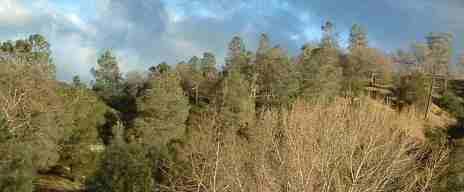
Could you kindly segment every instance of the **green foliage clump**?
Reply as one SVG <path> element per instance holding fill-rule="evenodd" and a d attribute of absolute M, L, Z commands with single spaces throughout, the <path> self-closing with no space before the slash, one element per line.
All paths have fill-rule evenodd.
<path fill-rule="evenodd" d="M 296 67 L 284 51 L 284 50 L 278 47 L 269 48 L 270 43 L 267 35 L 263 34 L 260 42 L 260 46 L 257 52 L 255 64 L 256 78 L 256 88 L 257 86 L 256 94 L 261 96 L 257 98 L 257 106 L 260 107 L 266 106 L 267 107 L 287 106 L 296 96 L 298 91 L 298 82 L 296 72 Z"/>
<path fill-rule="evenodd" d="M 99 57 L 96 68 L 92 68 L 91 71 L 95 78 L 95 83 L 93 87 L 94 91 L 101 97 L 106 101 L 112 104 L 112 100 L 117 99 L 122 93 L 122 76 L 120 72 L 117 59 L 111 51 L 107 50 Z"/>
<path fill-rule="evenodd" d="M 309 99 L 315 99 L 326 98 L 330 99 L 338 96 L 341 90 L 342 70 L 338 63 L 333 61 L 338 59 L 339 56 L 336 50 L 332 48 L 314 48 L 306 47 L 304 51 L 305 52 L 301 62 L 300 68 L 301 79 L 300 88 L 301 94 L 304 98 Z"/>
<path fill-rule="evenodd" d="M 398 99 L 400 106 L 409 105 L 413 105 L 419 110 L 425 110 L 427 103 L 429 87 L 430 83 L 424 74 L 417 72 L 413 72 L 409 75 L 403 76 L 397 76 L 395 81 L 396 87 L 396 95 Z"/>
<path fill-rule="evenodd" d="M 444 109 L 453 115 L 457 118 L 461 120 L 464 119 L 464 103 L 463 99 L 458 96 L 452 92 L 448 92 L 450 91 L 446 92 L 437 100 L 437 104 Z"/>
<path fill-rule="evenodd" d="M 32 161 L 32 152 L 30 147 L 24 144 L 9 141 L 7 142 L 0 142 L 0 151 L 2 155 L 0 157 L 0 188 L 2 192 L 32 192 L 34 188 L 33 183 L 36 177 L 35 176 L 36 170 Z"/>
<path fill-rule="evenodd" d="M 98 151 L 91 150 L 93 146 L 97 146 L 102 144 L 98 130 L 98 128 L 105 123 L 105 114 L 109 109 L 98 97 L 85 87 L 81 86 L 77 86 L 71 87 L 65 86 L 60 88 L 59 92 L 64 101 L 66 120 L 65 126 L 67 127 L 68 136 L 61 141 L 60 144 L 64 150 L 60 150 L 60 165 L 69 167 L 71 171 L 75 175 L 84 176 L 92 174 L 95 171 Z"/>
<path fill-rule="evenodd" d="M 152 163 L 147 157 L 146 150 L 139 144 L 130 144 L 118 139 L 111 144 L 105 151 L 101 160 L 99 169 L 94 177 L 90 179 L 89 185 L 95 192 L 149 192 L 153 191 L 154 183 L 152 176 Z"/>
<path fill-rule="evenodd" d="M 133 139 L 139 140 L 143 143 L 152 146 L 164 146 L 172 140 L 181 138 L 185 132 L 185 122 L 187 119 L 189 111 L 189 102 L 188 97 L 185 96 L 180 83 L 181 80 L 176 72 L 170 71 L 169 72 L 161 73 L 150 80 L 150 87 L 142 97 L 138 98 L 137 105 L 139 111 L 139 115 L 135 120 L 135 133 L 132 133 Z"/>
<path fill-rule="evenodd" d="M 32 162 L 31 149 L 27 145 L 19 143 L 15 143 L 12 136 L 6 126 L 5 120 L 2 114 L 0 112 L 0 153 L 2 154 L 0 157 L 0 188 L 2 192 L 33 192 L 33 182 L 35 178 L 35 169 Z"/>
<path fill-rule="evenodd" d="M 316 44 L 310 44 L 303 47 L 303 52 L 301 56 L 299 65 L 300 83 L 300 93 L 302 97 L 308 100 L 317 99 L 323 99 L 330 100 L 339 95 L 342 89 L 343 71 L 340 64 L 341 53 L 340 51 L 336 33 L 335 33 L 333 24 L 331 22 L 327 22 L 322 28 L 323 36 L 320 43 Z"/>
<path fill-rule="evenodd" d="M 227 75 L 223 81 L 221 93 L 219 94 L 218 103 L 220 107 L 220 115 L 221 121 L 225 128 L 237 128 L 243 126 L 251 125 L 253 123 L 253 119 L 255 110 L 255 101 L 253 97 L 249 94 L 249 90 L 251 85 L 249 81 L 246 80 L 243 74 L 239 72 L 238 68 L 233 68 Z"/>

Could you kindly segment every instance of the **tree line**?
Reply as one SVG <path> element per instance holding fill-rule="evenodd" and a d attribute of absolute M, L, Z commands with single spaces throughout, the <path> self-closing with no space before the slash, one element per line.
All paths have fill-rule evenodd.
<path fill-rule="evenodd" d="M 69 83 L 58 81 L 55 76 L 55 68 L 49 44 L 42 35 L 32 35 L 26 39 L 2 42 L 0 48 L 0 151 L 0 190 L 5 191 L 33 191 L 38 175 L 50 173 L 59 166 L 64 167 L 73 181 L 84 183 L 88 191 L 189 191 L 177 187 L 191 185 L 193 181 L 185 177 L 196 174 L 193 158 L 197 160 L 203 158 L 192 152 L 196 139 L 211 136 L 216 142 L 202 150 L 212 152 L 229 141 L 240 147 L 256 141 L 255 136 L 268 112 L 274 112 L 276 124 L 286 126 L 285 113 L 294 108 L 301 99 L 308 103 L 322 102 L 328 105 L 336 102 L 337 98 L 360 98 L 367 94 L 366 88 L 374 72 L 378 81 L 395 87 L 391 94 L 397 99 L 396 103 L 414 107 L 420 110 L 425 110 L 429 80 L 426 75 L 449 75 L 448 67 L 452 59 L 452 36 L 446 33 L 432 33 L 427 36 L 425 43 L 414 44 L 410 50 L 402 50 L 390 55 L 370 46 L 366 29 L 358 24 L 352 26 L 349 38 L 349 47 L 341 48 L 334 23 L 328 22 L 322 26 L 322 37 L 318 42 L 306 43 L 296 57 L 292 57 L 281 47 L 272 43 L 268 34 L 261 34 L 257 51 L 248 50 L 242 38 L 237 36 L 230 41 L 224 67 L 219 69 L 215 53 L 207 52 L 200 57 L 194 56 L 188 60 L 173 64 L 162 63 L 151 67 L 144 72 L 130 72 L 124 75 L 120 70 L 117 57 L 109 50 L 105 50 L 99 57 L 94 68 L 90 70 L 95 79 L 89 87 L 77 76 Z M 281 142 L 285 143 L 285 132 L 277 131 L 274 136 Z M 290 146 L 287 142 L 279 147 Z M 392 191 L 399 188 L 385 188 Z"/>

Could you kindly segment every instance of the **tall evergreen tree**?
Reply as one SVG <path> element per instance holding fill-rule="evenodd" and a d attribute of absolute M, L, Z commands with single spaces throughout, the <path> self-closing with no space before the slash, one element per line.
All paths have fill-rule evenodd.
<path fill-rule="evenodd" d="M 328 21 L 321 27 L 322 31 L 322 37 L 320 45 L 321 48 L 332 49 L 337 49 L 338 47 L 337 35 L 335 31 L 335 27 L 333 23 L 330 21 Z"/>
<path fill-rule="evenodd" d="M 351 29 L 350 36 L 349 53 L 346 58 L 345 62 L 343 66 L 344 79 L 343 84 L 343 92 L 345 96 L 358 96 L 362 91 L 365 85 L 365 81 L 369 78 L 370 73 L 373 73 L 373 66 L 374 58 L 373 60 L 372 50 L 368 46 L 367 32 L 359 25 L 354 24 Z"/>
<path fill-rule="evenodd" d="M 342 71 L 340 64 L 340 53 L 337 39 L 334 31 L 334 27 L 331 22 L 327 22 L 322 28 L 323 32 L 323 36 L 321 41 L 318 46 L 305 46 L 300 61 L 300 91 L 303 96 L 308 99 L 315 98 L 332 98 L 338 95 L 341 89 Z"/>
<path fill-rule="evenodd" d="M 95 83 L 93 87 L 97 94 L 107 101 L 110 101 L 114 97 L 119 97 L 122 91 L 122 75 L 119 69 L 118 63 L 116 58 L 110 50 L 106 50 L 98 59 L 97 63 L 97 67 L 92 69 L 91 71 L 95 78 Z"/>
<path fill-rule="evenodd" d="M 234 68 L 238 69 L 241 73 L 245 75 L 247 79 L 251 79 L 253 75 L 253 68 L 251 64 L 252 53 L 246 51 L 245 46 L 243 41 L 240 37 L 236 36 L 235 35 L 229 44 L 225 67 L 224 71 L 227 72 L 233 69 Z"/>
<path fill-rule="evenodd" d="M 271 47 L 270 48 L 271 44 L 270 46 L 270 40 L 267 34 L 263 33 L 264 34 L 261 34 L 259 42 L 259 46 L 257 51 L 256 53 L 257 55 L 261 55 L 266 54 L 266 53 Z"/>
<path fill-rule="evenodd" d="M 141 142 L 148 145 L 161 147 L 167 144 L 174 139 L 180 139 L 185 132 L 185 122 L 187 118 L 189 110 L 189 104 L 188 99 L 184 94 L 181 85 L 181 80 L 176 72 L 171 71 L 169 72 L 163 73 L 150 80 L 150 87 L 141 98 L 138 99 L 137 104 L 139 111 L 139 115 L 135 120 L 135 138 L 139 138 Z"/>
<path fill-rule="evenodd" d="M 430 54 L 431 62 L 433 63 L 431 69 L 430 73 L 434 74 L 447 75 L 449 70 L 448 68 L 451 61 L 452 51 L 452 44 L 453 38 L 452 34 L 446 33 L 430 33 L 426 38 L 430 50 Z"/>
<path fill-rule="evenodd" d="M 241 128 L 246 128 L 254 123 L 253 121 L 255 104 L 254 97 L 250 94 L 250 89 L 253 85 L 245 79 L 243 75 L 237 68 L 233 68 L 226 76 L 222 83 L 222 89 L 218 99 L 220 108 L 220 113 L 221 121 L 226 129 L 230 129 L 224 131 L 237 131 Z"/>
<path fill-rule="evenodd" d="M 201 60 L 201 70 L 205 78 L 211 80 L 215 78 L 216 78 L 217 74 L 216 62 L 216 58 L 214 54 L 209 52 L 205 52 L 203 55 L 203 57 Z"/>
<path fill-rule="evenodd" d="M 200 72 L 201 62 L 200 58 L 196 57 L 198 56 L 193 56 L 188 62 L 188 63 L 190 66 L 193 72 L 198 73 Z"/>
<path fill-rule="evenodd" d="M 423 43 L 416 43 L 412 45 L 412 53 L 414 54 L 415 58 L 415 62 L 414 64 L 417 71 L 429 73 L 432 71 L 432 65 L 430 56 L 431 52 L 430 49 L 427 44 Z"/>
<path fill-rule="evenodd" d="M 64 101 L 65 114 L 67 114 L 67 121 L 66 125 L 69 136 L 62 140 L 60 143 L 62 150 L 60 150 L 60 165 L 69 167 L 72 174 L 81 176 L 90 175 L 95 171 L 98 153 L 99 152 L 91 149 L 102 145 L 102 144 L 98 130 L 99 127 L 104 125 L 105 121 L 105 114 L 109 109 L 96 95 L 85 87 L 80 85 L 71 87 L 64 86 L 60 88 L 59 92 Z"/>
<path fill-rule="evenodd" d="M 368 39 L 367 34 L 364 28 L 361 26 L 357 24 L 354 24 L 351 29 L 350 33 L 349 42 L 350 42 L 349 46 L 349 50 L 352 51 L 355 49 L 366 48 L 368 47 Z"/>
<path fill-rule="evenodd" d="M 214 90 L 219 79 L 219 76 L 218 71 L 216 67 L 216 58 L 214 54 L 210 53 L 206 52 L 208 53 L 204 53 L 202 60 L 202 71 L 203 77 L 199 86 L 195 93 L 194 101 L 196 101 L 194 103 L 198 105 L 199 104 L 204 107 L 205 105 L 203 104 L 207 104 L 214 99 Z"/>
<path fill-rule="evenodd" d="M 234 36 L 228 46 L 229 51 L 228 56 L 229 58 L 233 58 L 238 57 L 246 52 L 245 45 L 241 37 L 237 36 Z"/>
<path fill-rule="evenodd" d="M 268 35 L 263 33 L 260 38 L 259 42 L 259 46 L 256 52 L 255 67 L 255 71 L 258 75 L 258 80 L 265 72 L 266 74 L 266 71 L 268 59 L 269 50 L 271 45 L 270 44 L 270 40 L 268 36 Z"/>
<path fill-rule="evenodd" d="M 336 32 L 335 33 L 335 28 L 334 24 L 329 21 L 330 22 L 326 22 L 322 29 L 323 34 L 319 48 L 320 46 L 321 50 L 315 53 L 321 57 L 318 58 L 321 65 L 330 65 L 334 67 L 340 67 L 340 52 L 339 47 L 338 36 Z"/>
<path fill-rule="evenodd" d="M 286 54 L 280 47 L 275 47 L 270 49 L 265 53 L 259 55 L 256 60 L 257 72 L 257 100 L 257 106 L 279 106 L 288 104 L 291 98 L 296 95 L 298 88 L 298 84 L 296 76 L 296 71 L 295 67 Z"/>

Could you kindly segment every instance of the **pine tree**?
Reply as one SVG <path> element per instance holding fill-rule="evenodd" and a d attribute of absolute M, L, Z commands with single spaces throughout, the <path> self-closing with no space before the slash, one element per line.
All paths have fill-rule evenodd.
<path fill-rule="evenodd" d="M 265 77 L 264 76 L 266 73 L 268 67 L 269 57 L 268 59 L 270 47 L 270 40 L 268 36 L 268 35 L 263 33 L 260 38 L 259 45 L 259 46 L 256 52 L 255 69 L 256 74 L 257 72 L 258 78 L 258 86 L 263 87 L 260 89 L 265 89 L 264 86 L 259 83 L 260 81 L 264 81 Z"/>
<path fill-rule="evenodd" d="M 270 48 L 270 40 L 267 34 L 263 33 L 264 34 L 261 34 L 260 38 L 259 45 L 258 49 L 256 53 L 258 54 L 256 55 L 262 55 L 267 53 L 267 52 Z"/>
<path fill-rule="evenodd" d="M 226 131 L 237 131 L 242 128 L 242 129 L 246 129 L 253 124 L 254 116 L 255 104 L 254 97 L 250 94 L 250 89 L 253 85 L 243 77 L 243 73 L 242 75 L 237 68 L 233 68 L 226 76 L 222 83 L 222 88 L 219 100 L 221 122 L 223 123 L 223 128 L 227 129 Z"/>
<path fill-rule="evenodd" d="M 372 50 L 368 46 L 368 42 L 367 35 L 364 29 L 359 25 L 356 24 L 352 26 L 350 34 L 349 54 L 347 55 L 346 60 L 343 66 L 344 81 L 343 82 L 343 92 L 345 96 L 358 96 L 361 94 L 364 87 L 365 86 L 370 74 L 374 72 L 374 59 L 372 53 L 371 55 Z"/>
<path fill-rule="evenodd" d="M 198 88 L 198 90 L 196 90 L 194 100 L 196 105 L 202 108 L 205 108 L 207 104 L 208 104 L 213 100 L 214 96 L 214 90 L 218 80 L 219 80 L 219 76 L 218 71 L 216 67 L 216 58 L 214 54 L 212 53 L 207 52 L 203 54 L 203 57 L 201 61 L 202 65 L 202 73 L 203 77 Z"/>
<path fill-rule="evenodd" d="M 216 78 L 217 77 L 216 58 L 214 54 L 209 52 L 205 52 L 203 55 L 203 57 L 201 60 L 201 70 L 203 74 L 203 77 L 209 80 L 212 80 Z"/>
<path fill-rule="evenodd" d="M 110 102 L 112 98 L 120 96 L 122 89 L 122 75 L 120 72 L 117 60 L 110 50 L 106 50 L 99 58 L 97 63 L 97 67 L 92 69 L 91 71 L 95 78 L 95 83 L 93 88 L 103 99 Z"/>
<path fill-rule="evenodd" d="M 334 24 L 330 22 L 326 22 L 326 24 L 322 27 L 323 35 L 320 45 L 320 50 L 315 53 L 318 57 L 319 62 L 321 66 L 325 65 L 329 65 L 334 68 L 339 68 L 340 66 L 340 48 L 338 40 L 338 36 L 336 32 L 335 33 L 335 28 Z"/>
<path fill-rule="evenodd" d="M 203 88 L 202 83 L 205 79 L 204 72 L 203 74 L 202 67 L 203 69 L 202 64 L 203 60 L 201 60 L 197 57 L 195 56 L 190 59 L 188 63 L 183 62 L 179 63 L 176 67 L 176 71 L 178 72 L 179 77 L 181 80 L 181 84 L 184 91 L 188 96 L 192 102 L 193 104 L 197 104 L 199 101 L 199 96 L 200 92 Z"/>
<path fill-rule="evenodd" d="M 432 64 L 430 56 L 431 52 L 427 44 L 423 43 L 416 43 L 412 45 L 412 51 L 415 57 L 415 69 L 421 72 L 430 73 L 432 70 Z"/>
<path fill-rule="evenodd" d="M 342 70 L 340 66 L 340 53 L 338 49 L 338 42 L 335 34 L 333 25 L 331 22 L 327 22 L 322 28 L 323 32 L 323 37 L 318 46 L 305 46 L 301 57 L 300 58 L 300 92 L 304 98 L 310 99 L 319 98 L 331 99 L 338 95 L 341 90 Z"/>
<path fill-rule="evenodd" d="M 352 51 L 355 49 L 360 49 L 367 48 L 368 46 L 368 39 L 367 34 L 364 28 L 361 26 L 357 24 L 354 24 L 351 29 L 350 34 L 349 41 L 350 39 L 349 50 Z"/>
<path fill-rule="evenodd" d="M 453 38 L 452 34 L 446 33 L 431 33 L 426 37 L 427 39 L 427 43 L 429 47 L 430 51 L 430 56 L 432 64 L 433 63 L 431 71 L 428 73 L 444 75 L 448 75 L 448 68 L 451 61 L 452 51 L 452 44 Z"/>
<path fill-rule="evenodd" d="M 398 75 L 395 84 L 397 88 L 395 93 L 398 99 L 399 103 L 400 110 L 405 105 L 413 105 L 420 111 L 425 110 L 427 103 L 427 98 L 428 88 L 427 84 L 429 83 L 425 75 L 421 73 L 416 71 L 412 71 L 412 72 L 406 75 L 402 74 Z"/>
<path fill-rule="evenodd" d="M 234 36 L 229 44 L 228 49 L 229 49 L 228 58 L 232 59 L 240 56 L 246 52 L 245 46 L 243 41 L 241 37 L 237 36 Z"/>
<path fill-rule="evenodd" d="M 100 146 L 102 145 L 98 130 L 105 122 L 105 115 L 110 109 L 91 92 L 92 91 L 82 86 L 75 86 L 71 87 L 62 87 L 59 91 L 61 97 L 65 100 L 64 105 L 66 117 L 66 125 L 69 136 L 64 139 L 60 142 L 61 151 L 60 149 L 60 165 L 66 166 L 70 168 L 72 175 L 83 176 L 92 174 L 95 170 L 98 151 L 92 150 L 91 147 Z"/>
<path fill-rule="evenodd" d="M 320 45 L 321 48 L 328 49 L 336 49 L 338 48 L 337 35 L 335 32 L 335 27 L 333 23 L 329 21 L 328 21 L 321 27 L 322 31 L 322 37 Z"/>
<path fill-rule="evenodd" d="M 185 132 L 185 122 L 187 118 L 189 110 L 189 104 L 188 99 L 184 94 L 180 84 L 181 80 L 177 73 L 171 71 L 162 74 L 150 80 L 150 87 L 141 98 L 138 99 L 137 104 L 140 114 L 135 121 L 135 137 L 140 139 L 142 143 L 152 146 L 163 146 L 175 139 L 180 139 Z"/>
<path fill-rule="evenodd" d="M 234 68 L 238 69 L 242 74 L 244 74 L 246 79 L 250 80 L 252 77 L 254 72 L 253 71 L 253 67 L 251 64 L 251 59 L 254 55 L 250 52 L 246 51 L 245 46 L 243 41 L 240 37 L 236 36 L 235 35 L 229 44 L 228 49 L 224 71 L 227 72 L 233 69 Z"/>
<path fill-rule="evenodd" d="M 199 73 L 201 69 L 200 70 L 201 65 L 201 61 L 197 56 L 193 56 L 188 62 L 188 63 L 190 66 L 193 72 L 198 73 Z"/>
<path fill-rule="evenodd" d="M 258 88 L 257 93 L 258 97 L 257 102 L 257 106 L 280 106 L 289 104 L 291 98 L 292 98 L 296 95 L 298 88 L 295 67 L 286 54 L 280 47 L 274 47 L 266 52 L 257 56 L 256 64 L 257 68 L 257 86 Z"/>

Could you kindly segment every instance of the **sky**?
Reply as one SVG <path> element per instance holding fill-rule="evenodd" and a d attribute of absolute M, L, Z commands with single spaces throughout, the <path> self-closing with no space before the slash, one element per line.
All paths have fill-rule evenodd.
<path fill-rule="evenodd" d="M 109 48 L 117 55 L 122 71 L 145 70 L 149 67 L 165 61 L 174 64 L 195 55 L 200 56 L 207 51 L 215 53 L 221 64 L 229 41 L 236 35 L 241 36 L 245 41 L 248 50 L 255 50 L 258 43 L 259 35 L 264 32 L 270 36 L 273 44 L 278 44 L 291 54 L 296 55 L 303 44 L 319 39 L 321 26 L 325 21 L 332 21 L 335 25 L 343 45 L 347 43 L 346 38 L 350 28 L 355 23 L 363 25 L 367 29 L 370 45 L 388 51 L 393 51 L 399 48 L 407 48 L 411 43 L 424 41 L 424 37 L 430 32 L 450 32 L 455 35 L 454 48 L 455 55 L 464 51 L 464 0 L 352 0 L 348 1 L 334 0 L 0 0 L 0 41 L 23 38 L 31 34 L 39 33 L 47 37 L 52 46 L 54 60 L 57 66 L 57 78 L 61 80 L 70 80 L 75 74 L 86 80 L 91 80 L 90 69 L 96 65 L 98 54 Z"/>

